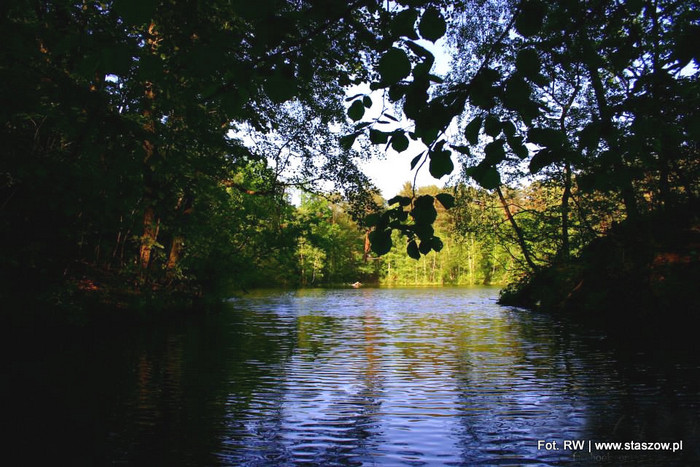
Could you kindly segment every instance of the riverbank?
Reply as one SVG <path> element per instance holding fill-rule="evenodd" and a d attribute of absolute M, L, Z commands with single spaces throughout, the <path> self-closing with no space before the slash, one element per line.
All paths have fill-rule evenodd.
<path fill-rule="evenodd" d="M 614 227 L 603 237 L 596 239 L 573 261 L 553 265 L 535 272 L 520 282 L 505 288 L 500 297 L 501 304 L 540 310 L 551 313 L 567 314 L 587 324 L 619 332 L 688 332 L 700 305 L 700 223 L 696 211 L 686 206 L 676 210 L 650 215 L 636 222 L 624 222 Z"/>

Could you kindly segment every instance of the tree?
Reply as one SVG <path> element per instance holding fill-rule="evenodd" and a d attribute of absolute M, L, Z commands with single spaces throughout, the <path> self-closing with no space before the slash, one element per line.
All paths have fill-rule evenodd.
<path fill-rule="evenodd" d="M 1 165 L 0 200 L 3 209 L 0 227 L 7 238 L 0 249 L 5 294 L 30 283 L 78 283 L 106 280 L 114 274 L 136 284 L 142 290 L 166 288 L 186 277 L 194 290 L 202 290 L 202 282 L 213 283 L 218 272 L 229 275 L 239 252 L 237 233 L 221 234 L 221 229 L 231 225 L 227 219 L 246 219 L 238 208 L 249 204 L 244 199 L 264 194 L 277 199 L 276 206 L 284 206 L 284 187 L 300 180 L 280 178 L 279 167 L 267 166 L 283 146 L 302 161 L 302 173 L 337 182 L 360 205 L 372 197 L 363 194 L 366 183 L 352 162 L 355 153 L 341 137 L 347 125 L 343 98 L 345 86 L 372 78 L 368 64 L 375 63 L 391 13 L 372 1 L 267 1 L 254 4 L 216 1 L 193 5 L 170 1 L 134 0 L 31 3 L 19 0 L 3 3 L 2 28 L 8 39 L 0 55 L 0 79 L 3 101 L 3 123 L 0 134 L 5 153 Z M 239 132 L 248 127 L 271 143 L 258 152 Z M 321 150 L 327 158 L 320 166 L 306 166 Z M 311 151 L 313 141 L 323 133 L 324 143 Z"/>
<path fill-rule="evenodd" d="M 399 46 L 383 56 L 383 62 L 397 66 L 410 55 L 418 60 L 400 73 L 383 74 L 374 87 L 388 89 L 389 98 L 401 102 L 404 115 L 415 124 L 409 135 L 428 146 L 423 156 L 430 164 L 432 174 L 439 177 L 452 172 L 452 158 L 458 156 L 466 161 L 466 174 L 484 188 L 497 192 L 530 269 L 535 269 L 523 231 L 511 213 L 502 188 L 505 181 L 523 179 L 522 166 L 526 163 L 531 175 L 559 180 L 563 189 L 559 206 L 560 228 L 558 257 L 567 258 L 570 251 L 570 214 L 577 186 L 580 195 L 593 190 L 619 194 L 628 217 L 635 218 L 643 210 L 697 198 L 697 128 L 692 122 L 697 121 L 697 55 L 690 45 L 689 36 L 699 30 L 696 1 L 589 2 L 524 0 L 517 2 L 461 2 L 451 11 L 449 28 L 439 27 L 440 32 L 449 30 L 457 51 L 457 70 L 444 84 L 429 75 L 432 57 L 407 37 L 397 39 Z M 416 232 L 389 209 L 387 222 L 378 225 L 374 237 L 381 251 L 386 248 L 391 229 Z M 467 122 L 461 135 L 451 135 L 447 128 L 459 118 Z M 653 121 L 664 121 L 654 128 Z"/>

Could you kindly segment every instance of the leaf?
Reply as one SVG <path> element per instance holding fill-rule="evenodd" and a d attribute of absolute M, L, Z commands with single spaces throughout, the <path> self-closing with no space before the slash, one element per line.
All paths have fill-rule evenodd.
<path fill-rule="evenodd" d="M 411 65 L 405 51 L 394 47 L 388 50 L 380 59 L 378 65 L 378 70 L 384 83 L 390 85 L 395 84 L 410 74 L 411 70 Z"/>
<path fill-rule="evenodd" d="M 531 93 L 530 85 L 519 75 L 513 75 L 505 81 L 505 88 L 503 96 L 503 103 L 508 109 L 520 112 L 529 105 L 529 100 Z"/>
<path fill-rule="evenodd" d="M 433 237 L 434 233 L 434 227 L 430 224 L 417 224 L 411 227 L 413 231 L 422 241 L 426 241 Z"/>
<path fill-rule="evenodd" d="M 419 246 L 419 250 L 422 254 L 426 255 L 430 252 L 432 248 L 432 239 L 422 240 Z"/>
<path fill-rule="evenodd" d="M 533 49 L 530 48 L 519 51 L 516 58 L 516 68 L 520 74 L 531 79 L 538 79 L 540 68 L 540 60 L 537 52 Z"/>
<path fill-rule="evenodd" d="M 446 23 L 440 12 L 435 7 L 430 7 L 424 12 L 419 24 L 419 31 L 422 37 L 432 42 L 434 42 L 445 34 L 446 30 Z"/>
<path fill-rule="evenodd" d="M 528 132 L 527 138 L 529 142 L 545 147 L 552 148 L 560 148 L 564 145 L 566 137 L 562 131 L 549 128 L 531 128 Z"/>
<path fill-rule="evenodd" d="M 434 127 L 429 128 L 421 128 L 420 131 L 420 136 L 419 136 L 423 143 L 427 146 L 431 145 L 437 138 L 439 133 L 438 129 Z"/>
<path fill-rule="evenodd" d="M 416 224 L 432 224 L 435 220 L 437 216 L 437 212 L 434 206 L 434 198 L 428 194 L 417 197 L 414 203 L 414 207 L 410 214 L 413 217 Z"/>
<path fill-rule="evenodd" d="M 294 76 L 288 76 L 281 71 L 277 70 L 265 81 L 264 86 L 265 91 L 268 96 L 273 102 L 278 103 L 286 102 L 294 97 L 298 91 L 297 84 L 293 77 Z"/>
<path fill-rule="evenodd" d="M 436 236 L 431 239 L 431 246 L 434 251 L 439 252 L 443 249 L 443 245 L 444 247 L 442 240 L 438 237 Z"/>
<path fill-rule="evenodd" d="M 491 109 L 495 104 L 494 98 L 497 94 L 499 89 L 493 85 L 501 79 L 500 73 L 496 70 L 489 68 L 485 68 L 478 73 L 472 80 L 470 84 L 469 97 L 470 101 L 473 105 L 481 108 L 487 110 Z"/>
<path fill-rule="evenodd" d="M 404 36 L 413 39 L 419 39 L 414 27 L 419 13 L 415 10 L 409 8 L 398 13 L 391 21 L 390 30 L 394 37 Z"/>
<path fill-rule="evenodd" d="M 370 141 L 374 144 L 383 144 L 387 142 L 388 140 L 388 133 L 378 130 L 374 129 L 370 129 L 369 133 L 369 137 Z"/>
<path fill-rule="evenodd" d="M 455 200 L 453 196 L 447 193 L 440 193 L 435 196 L 435 198 L 447 209 L 451 209 L 455 204 Z"/>
<path fill-rule="evenodd" d="M 359 99 L 354 101 L 348 109 L 347 113 L 349 118 L 350 118 L 354 121 L 357 121 L 363 118 L 365 112 L 365 108 L 361 100 Z"/>
<path fill-rule="evenodd" d="M 591 122 L 579 132 L 579 149 L 586 149 L 590 150 L 594 149 L 598 146 L 600 139 L 600 122 Z"/>
<path fill-rule="evenodd" d="M 425 152 L 422 153 L 418 155 L 413 158 L 410 165 L 410 169 L 413 170 L 420 160 L 425 154 Z"/>
<path fill-rule="evenodd" d="M 406 206 L 410 205 L 411 201 L 411 198 L 405 196 L 401 196 L 397 195 L 386 202 L 390 205 L 396 204 L 397 203 L 401 206 Z"/>
<path fill-rule="evenodd" d="M 470 176 L 481 186 L 486 189 L 494 189 L 500 185 L 500 175 L 495 167 L 483 163 L 467 169 L 466 174 Z"/>
<path fill-rule="evenodd" d="M 421 79 L 427 79 L 429 73 L 432 66 L 432 64 L 426 62 L 417 63 L 413 68 L 412 74 L 414 78 Z"/>
<path fill-rule="evenodd" d="M 523 143 L 523 137 L 519 136 L 512 136 L 507 138 L 507 142 L 511 149 L 520 159 L 524 159 L 529 156 L 529 152 L 527 148 Z"/>
<path fill-rule="evenodd" d="M 372 213 L 367 215 L 364 219 L 364 223 L 367 227 L 371 227 L 376 226 L 379 222 L 380 218 L 379 214 L 375 213 Z"/>
<path fill-rule="evenodd" d="M 545 13 L 546 11 L 544 5 L 538 1 L 534 0 L 526 1 L 521 4 L 521 9 L 515 21 L 515 28 L 523 37 L 530 37 L 538 33 L 542 27 Z"/>
<path fill-rule="evenodd" d="M 416 79 L 407 87 L 406 96 L 403 108 L 405 116 L 414 120 L 418 119 L 421 113 L 427 106 L 428 98 L 429 100 L 428 90 L 430 86 L 428 79 Z"/>
<path fill-rule="evenodd" d="M 406 86 L 395 84 L 389 87 L 388 95 L 390 102 L 395 102 L 401 99 L 404 95 L 406 90 Z"/>
<path fill-rule="evenodd" d="M 481 128 L 482 120 L 483 120 L 481 116 L 477 116 L 469 123 L 465 129 L 465 136 L 468 142 L 473 145 L 477 144 L 478 140 L 479 133 Z"/>
<path fill-rule="evenodd" d="M 533 157 L 530 162 L 529 167 L 531 173 L 534 174 L 538 172 L 543 168 L 552 164 L 558 162 L 559 158 L 557 157 L 556 152 L 550 149 L 544 149 L 537 152 Z"/>
<path fill-rule="evenodd" d="M 501 123 L 499 119 L 493 115 L 488 115 L 484 122 L 484 131 L 488 136 L 495 137 L 500 134 L 501 128 Z"/>
<path fill-rule="evenodd" d="M 391 141 L 391 145 L 394 150 L 398 152 L 403 152 L 408 148 L 409 144 L 409 140 L 403 132 L 396 132 L 392 137 Z"/>
<path fill-rule="evenodd" d="M 341 147 L 342 148 L 346 150 L 350 150 L 356 139 L 359 136 L 360 132 L 356 132 L 351 134 L 343 136 L 339 138 L 339 143 Z"/>
<path fill-rule="evenodd" d="M 484 149 L 485 155 L 484 161 L 491 165 L 495 165 L 499 163 L 505 159 L 504 141 L 499 139 L 492 142 L 486 145 Z"/>
<path fill-rule="evenodd" d="M 471 156 L 471 151 L 469 146 L 465 146 L 461 145 L 453 146 L 451 144 L 451 148 L 462 154 L 469 156 Z"/>
<path fill-rule="evenodd" d="M 502 122 L 502 127 L 503 131 L 507 138 L 510 138 L 514 136 L 516 131 L 516 128 L 512 121 L 509 120 L 507 121 Z"/>
<path fill-rule="evenodd" d="M 429 168 L 429 172 L 433 177 L 438 179 L 451 173 L 454 169 L 454 165 L 451 159 L 451 153 L 448 149 L 435 152 L 431 151 L 429 154 L 430 159 Z"/>
<path fill-rule="evenodd" d="M 407 248 L 407 252 L 408 256 L 414 259 L 419 260 L 421 255 L 419 249 L 415 240 L 412 240 L 408 243 Z"/>
<path fill-rule="evenodd" d="M 369 233 L 368 237 L 370 241 L 372 251 L 380 256 L 386 254 L 391 250 L 392 244 L 391 234 L 391 230 L 386 229 L 382 230 L 375 230 Z"/>
<path fill-rule="evenodd" d="M 364 96 L 363 99 L 363 103 L 364 107 L 369 108 L 373 107 L 372 106 L 372 101 L 370 97 L 371 96 Z"/>

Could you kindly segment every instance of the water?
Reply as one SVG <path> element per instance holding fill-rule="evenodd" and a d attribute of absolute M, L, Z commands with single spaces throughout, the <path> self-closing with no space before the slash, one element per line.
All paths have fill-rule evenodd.
<path fill-rule="evenodd" d="M 112 330 L 52 341 L 44 347 L 16 345 L 10 365 L 11 388 L 16 390 L 5 425 L 16 435 L 9 452 L 27 463 L 68 460 L 75 465 L 463 465 L 485 464 L 678 465 L 700 462 L 700 366 L 693 353 L 655 346 L 630 347 L 546 316 L 496 305 L 497 290 L 490 288 L 446 289 L 349 289 L 259 293 L 231 301 L 227 309 L 215 315 L 185 318 L 166 327 L 146 326 L 134 332 Z M 684 448 L 675 452 L 587 450 L 587 442 L 681 442 Z M 564 439 L 585 442 L 583 451 L 563 450 Z M 559 450 L 547 449 L 541 442 L 557 441 Z"/>

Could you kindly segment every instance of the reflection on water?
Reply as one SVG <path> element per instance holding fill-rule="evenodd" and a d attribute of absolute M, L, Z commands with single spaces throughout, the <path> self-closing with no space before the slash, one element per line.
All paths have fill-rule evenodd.
<path fill-rule="evenodd" d="M 477 463 L 604 464 L 683 463 L 700 461 L 698 424 L 700 371 L 697 360 L 681 352 L 612 350 L 603 337 L 572 332 L 570 327 L 548 317 L 495 305 L 495 289 L 360 289 L 263 293 L 231 301 L 229 309 L 217 315 L 190 319 L 164 330 L 147 329 L 115 339 L 73 342 L 60 352 L 46 352 L 32 365 L 17 365 L 13 374 L 32 389 L 20 410 L 32 417 L 21 429 L 48 438 L 45 453 L 93 463 L 268 465 L 303 463 L 323 465 L 469 465 Z M 570 440 L 615 441 L 685 441 L 682 452 L 578 452 L 538 449 L 538 440 Z M 39 420 L 49 414 L 66 420 Z"/>

